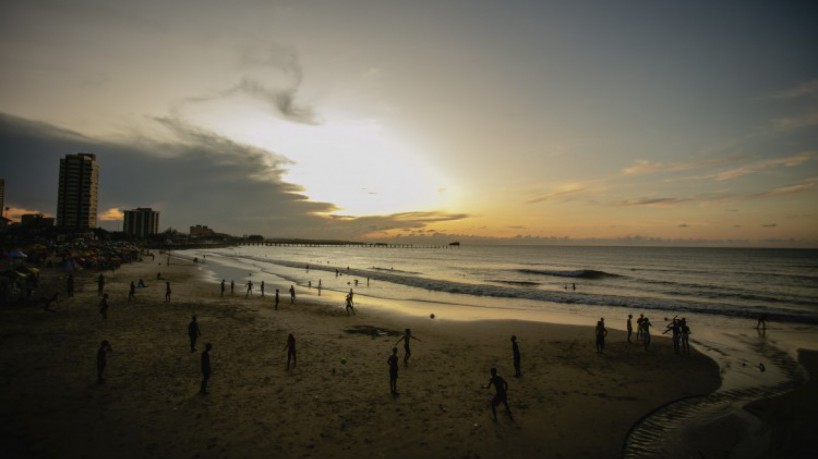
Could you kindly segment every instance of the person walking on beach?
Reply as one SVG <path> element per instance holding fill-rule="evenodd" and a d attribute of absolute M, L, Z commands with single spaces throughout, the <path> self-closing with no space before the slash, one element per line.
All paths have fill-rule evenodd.
<path fill-rule="evenodd" d="M 636 337 L 637 343 L 643 340 L 643 336 L 644 330 L 642 325 L 644 321 L 644 315 L 640 313 L 640 317 L 637 320 L 637 335 Z"/>
<path fill-rule="evenodd" d="M 346 297 L 346 311 L 349 316 L 351 314 L 349 313 L 355 314 L 355 311 L 353 305 L 353 292 L 351 288 L 350 290 Z"/>
<path fill-rule="evenodd" d="M 600 318 L 600 319 L 597 323 L 595 331 L 596 337 L 596 348 L 598 354 L 604 351 L 605 343 L 605 338 L 608 332 L 604 324 L 604 318 Z"/>
<path fill-rule="evenodd" d="M 223 297 L 225 292 L 225 282 L 224 278 L 221 282 L 220 287 L 220 291 L 221 297 Z"/>
<path fill-rule="evenodd" d="M 102 385 L 105 381 L 103 377 L 105 368 L 107 364 L 107 353 L 113 352 L 110 344 L 107 340 L 103 340 L 97 352 L 97 368 L 98 378 L 97 383 Z"/>
<path fill-rule="evenodd" d="M 252 280 L 248 280 L 247 284 L 247 288 L 245 297 L 247 298 L 248 297 L 253 294 L 252 293 L 253 285 Z"/>
<path fill-rule="evenodd" d="M 196 351 L 195 347 L 197 339 L 201 334 L 200 328 L 197 319 L 196 315 L 193 315 L 191 321 L 188 326 L 188 334 L 190 341 L 190 352 L 193 353 Z"/>
<path fill-rule="evenodd" d="M 295 338 L 291 332 L 288 336 L 284 349 L 288 351 L 287 358 L 287 365 L 286 370 L 289 372 L 291 360 L 293 368 L 297 367 L 296 366 L 296 345 Z"/>
<path fill-rule="evenodd" d="M 392 354 L 388 358 L 387 363 L 389 367 L 390 387 L 390 393 L 394 396 L 400 394 L 397 392 L 398 366 L 398 355 L 397 357 L 398 350 L 397 346 L 392 348 Z"/>
<path fill-rule="evenodd" d="M 763 313 L 758 316 L 758 319 L 756 327 L 757 330 L 766 330 L 767 316 Z"/>
<path fill-rule="evenodd" d="M 322 285 L 322 281 L 323 280 L 319 279 L 318 284 L 318 295 L 321 296 Z"/>
<path fill-rule="evenodd" d="M 279 301 L 280 301 L 279 293 L 279 289 L 276 289 L 275 292 L 274 305 L 274 309 L 277 310 L 278 310 Z"/>
<path fill-rule="evenodd" d="M 105 278 L 103 274 L 104 273 L 100 273 L 97 280 L 98 284 L 98 296 L 99 296 L 103 295 L 105 283 Z"/>
<path fill-rule="evenodd" d="M 109 307 L 108 300 L 108 293 L 104 294 L 103 293 L 103 297 L 100 303 L 100 307 L 99 312 L 102 316 L 104 320 L 107 320 L 107 312 Z"/>
<path fill-rule="evenodd" d="M 69 297 L 73 297 L 74 295 L 74 278 L 73 273 L 69 273 L 67 277 L 66 282 L 67 296 Z"/>
<path fill-rule="evenodd" d="M 507 395 L 508 385 L 506 381 L 497 374 L 497 368 L 491 368 L 491 377 L 487 386 L 486 387 L 487 389 L 494 385 L 496 393 L 490 404 L 492 412 L 492 418 L 495 422 L 497 420 L 496 411 L 496 406 L 502 403 L 505 407 L 508 416 L 513 420 L 513 417 L 507 402 Z"/>
<path fill-rule="evenodd" d="M 633 331 L 632 324 L 632 315 L 630 314 L 629 313 L 626 325 L 627 329 L 627 340 L 630 345 L 631 342 L 631 336 Z"/>
<path fill-rule="evenodd" d="M 651 340 L 650 330 L 651 324 L 648 318 L 644 317 L 641 324 L 642 328 L 642 335 L 643 335 L 642 339 L 644 344 L 644 349 L 648 350 Z"/>
<path fill-rule="evenodd" d="M 166 303 L 170 303 L 171 299 L 171 289 L 170 282 L 168 281 L 166 281 L 166 285 L 165 300 Z"/>
<path fill-rule="evenodd" d="M 410 344 L 410 340 L 413 339 L 418 341 L 422 341 L 420 339 L 414 336 L 409 328 L 406 328 L 404 334 L 395 344 L 396 347 L 402 340 L 404 343 L 404 349 L 405 353 L 404 358 L 404 365 L 408 367 L 408 361 L 411 355 Z"/>
<path fill-rule="evenodd" d="M 235 284 L 233 280 L 231 280 L 230 287 L 230 291 L 231 295 L 234 294 L 234 290 Z"/>
<path fill-rule="evenodd" d="M 202 379 L 200 387 L 200 394 L 204 395 L 208 395 L 207 388 L 208 382 L 210 378 L 211 374 L 211 369 L 210 352 L 212 348 L 211 343 L 206 343 L 205 348 L 201 355 L 201 365 Z"/>
<path fill-rule="evenodd" d="M 131 281 L 129 289 L 128 301 L 134 301 L 135 299 L 135 295 L 136 287 L 135 282 Z"/>
<path fill-rule="evenodd" d="M 260 292 L 262 297 L 266 296 L 265 295 L 265 282 L 263 281 L 261 281 L 260 288 Z"/>
<path fill-rule="evenodd" d="M 291 300 L 291 304 L 294 304 L 296 297 L 296 293 L 293 285 L 292 284 L 289 290 Z"/>
<path fill-rule="evenodd" d="M 513 361 L 515 372 L 515 377 L 521 377 L 521 356 L 517 339 L 516 335 L 512 335 L 511 339 L 512 345 Z"/>

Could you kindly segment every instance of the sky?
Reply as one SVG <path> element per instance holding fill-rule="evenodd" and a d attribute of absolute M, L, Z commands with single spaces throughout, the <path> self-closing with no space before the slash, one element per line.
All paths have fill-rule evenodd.
<path fill-rule="evenodd" d="M 816 2 L 722 1 L 659 2 L 443 1 L 180 1 L 44 0 L 0 4 L 0 176 L 6 180 L 7 217 L 36 212 L 55 215 L 59 157 L 80 152 L 96 153 L 100 165 L 99 212 L 102 228 L 121 230 L 122 210 L 146 206 L 160 211 L 160 227 L 182 230 L 199 223 L 230 234 L 358 240 L 477 241 L 484 243 L 639 243 L 818 247 L 818 31 Z"/>

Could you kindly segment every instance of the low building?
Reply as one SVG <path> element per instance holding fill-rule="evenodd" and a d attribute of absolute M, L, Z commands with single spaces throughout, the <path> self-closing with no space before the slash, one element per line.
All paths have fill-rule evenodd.
<path fill-rule="evenodd" d="M 123 232 L 130 235 L 142 238 L 158 233 L 159 223 L 159 211 L 155 211 L 150 208 L 139 208 L 131 210 L 124 210 Z"/>
<path fill-rule="evenodd" d="M 20 223 L 22 227 L 31 228 L 47 228 L 55 226 L 55 218 L 46 217 L 40 213 L 36 214 L 27 214 L 21 215 Z"/>
<path fill-rule="evenodd" d="M 216 232 L 204 225 L 196 225 L 190 227 L 190 236 L 197 237 L 206 237 L 213 236 Z"/>

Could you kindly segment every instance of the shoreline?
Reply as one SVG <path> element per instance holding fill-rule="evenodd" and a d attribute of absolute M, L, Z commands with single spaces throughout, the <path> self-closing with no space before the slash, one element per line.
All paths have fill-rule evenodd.
<path fill-rule="evenodd" d="M 280 311 L 272 310 L 272 299 L 244 298 L 243 289 L 227 299 L 218 296 L 218 284 L 204 282 L 192 263 L 164 266 L 145 261 L 126 265 L 107 277 L 112 302 L 108 320 L 104 324 L 96 311 L 97 297 L 89 276 L 83 276 L 85 287 L 73 300 L 62 299 L 51 314 L 35 308 L 4 309 L 1 327 L 6 345 L 0 353 L 4 441 L 22 456 L 53 457 L 67 451 L 69 456 L 101 457 L 115 453 L 123 457 L 258 456 L 346 457 L 366 453 L 374 456 L 491 457 L 563 456 L 610 457 L 619 454 L 625 434 L 640 417 L 661 405 L 683 397 L 711 392 L 719 387 L 718 366 L 698 351 L 688 358 L 674 355 L 668 339 L 655 339 L 652 353 L 626 343 L 623 332 L 611 330 L 605 354 L 597 355 L 593 348 L 593 328 L 515 321 L 466 322 L 410 317 L 362 309 L 357 316 L 347 317 L 342 308 L 307 302 L 290 306 L 283 295 Z M 397 331 L 410 326 L 422 342 L 413 342 L 412 364 L 400 368 L 399 397 L 389 396 L 385 360 L 397 337 L 344 332 L 357 326 Z M 189 354 L 185 329 L 191 313 L 198 314 L 203 334 L 199 347 L 206 341 L 214 342 L 211 396 L 198 396 L 198 353 Z M 487 402 L 493 393 L 484 387 L 492 366 L 510 383 L 509 400 L 516 421 L 512 422 L 499 413 L 497 424 L 492 422 Z M 106 385 L 95 385 L 94 354 L 100 339 L 109 339 L 113 347 Z M 285 372 L 286 354 L 279 352 L 291 331 L 299 342 L 299 367 Z M 509 335 L 518 335 L 523 355 L 523 378 L 512 378 Z M 158 269 L 173 283 L 172 303 L 163 303 L 164 288 L 154 278 Z M 137 290 L 137 302 L 127 303 L 127 283 L 143 277 L 149 288 Z"/>

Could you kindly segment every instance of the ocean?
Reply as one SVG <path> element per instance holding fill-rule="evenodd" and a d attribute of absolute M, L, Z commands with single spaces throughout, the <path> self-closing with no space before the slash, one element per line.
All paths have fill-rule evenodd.
<path fill-rule="evenodd" d="M 463 246 L 458 247 L 412 248 L 357 246 L 249 246 L 189 250 L 176 255 L 200 259 L 202 271 L 216 284 L 222 279 L 234 280 L 242 293 L 246 280 L 265 281 L 269 295 L 278 287 L 284 297 L 291 284 L 312 300 L 342 309 L 345 293 L 353 289 L 358 310 L 372 308 L 440 319 L 465 320 L 506 319 L 563 323 L 588 327 L 589 352 L 593 352 L 593 327 L 601 316 L 609 328 L 624 329 L 628 315 L 649 317 L 658 336 L 674 317 L 684 317 L 691 329 L 690 344 L 719 363 L 722 382 L 720 389 L 709 396 L 689 398 L 657 409 L 634 426 L 623 447 L 624 458 L 673 457 L 683 450 L 692 429 L 732 416 L 745 420 L 750 433 L 756 424 L 742 407 L 753 400 L 782 394 L 803 383 L 807 376 L 796 360 L 798 349 L 818 350 L 818 250 L 800 249 L 522 246 Z M 748 451 L 759 449 L 758 439 L 748 433 L 737 450 Z M 757 318 L 763 314 L 768 320 L 767 330 L 756 330 Z"/>
<path fill-rule="evenodd" d="M 343 246 L 309 247 L 281 246 L 242 246 L 201 252 L 225 265 L 250 273 L 255 271 L 256 279 L 281 280 L 305 287 L 321 280 L 324 289 L 341 292 L 353 288 L 357 294 L 374 299 L 459 306 L 461 310 L 449 308 L 459 318 L 474 315 L 473 308 L 499 308 L 490 317 L 501 317 L 504 308 L 511 319 L 515 310 L 541 311 L 569 315 L 585 310 L 612 313 L 621 318 L 629 312 L 648 310 L 656 316 L 693 314 L 751 319 L 764 313 L 771 322 L 818 324 L 818 250 L 718 248 L 515 246 L 463 246 L 451 248 L 402 248 Z"/>

